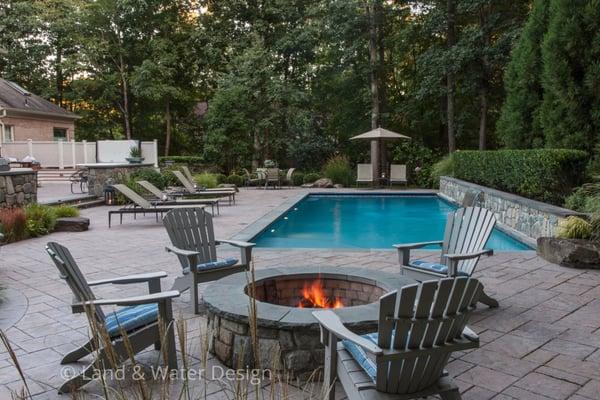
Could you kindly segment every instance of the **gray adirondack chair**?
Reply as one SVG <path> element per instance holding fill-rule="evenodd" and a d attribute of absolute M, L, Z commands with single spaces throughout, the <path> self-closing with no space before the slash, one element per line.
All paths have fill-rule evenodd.
<path fill-rule="evenodd" d="M 475 278 L 459 277 L 424 282 L 403 287 L 400 291 L 392 292 L 380 297 L 378 332 L 360 336 L 346 328 L 338 316 L 331 310 L 312 312 L 320 325 L 322 342 L 325 347 L 325 363 L 324 384 L 329 386 L 328 399 L 335 399 L 334 384 L 337 377 L 350 400 L 367 399 L 403 399 L 424 398 L 438 393 L 444 400 L 456 400 L 461 398 L 458 387 L 444 370 L 452 352 L 479 347 L 479 340 L 476 334 L 466 327 L 470 315 L 476 304 L 482 286 Z"/>
<path fill-rule="evenodd" d="M 496 222 L 496 218 L 492 212 L 484 208 L 476 207 L 460 208 L 448 216 L 443 241 L 436 241 L 394 245 L 398 250 L 401 273 L 419 281 L 445 277 L 464 276 L 471 276 L 481 256 L 486 255 L 493 256 L 493 249 L 483 249 L 492 232 Z M 429 262 L 421 260 L 410 260 L 410 250 L 421 248 L 429 245 L 442 245 L 441 257 L 439 263 Z M 479 301 L 491 307 L 498 307 L 498 302 L 483 292 Z"/>
<path fill-rule="evenodd" d="M 90 319 L 92 339 L 80 347 L 65 355 L 61 362 L 63 364 L 74 362 L 92 353 L 95 353 L 95 360 L 79 374 L 67 380 L 59 389 L 59 393 L 70 392 L 88 383 L 98 369 L 107 369 L 116 367 L 129 358 L 123 333 L 124 332 L 133 352 L 138 353 L 153 344 L 157 350 L 163 346 L 165 361 L 169 369 L 177 370 L 177 361 L 172 313 L 172 299 L 181 296 L 178 291 L 161 292 L 160 279 L 168 275 L 164 272 L 147 273 L 93 281 L 87 281 L 67 248 L 55 242 L 49 242 L 45 248 L 59 271 L 60 277 L 64 279 L 74 294 L 73 313 L 87 312 Z M 134 283 L 148 283 L 150 295 L 112 299 L 98 299 L 90 287 L 108 284 L 122 285 Z M 110 305 L 126 306 L 111 313 L 105 313 L 101 307 Z"/>
<path fill-rule="evenodd" d="M 198 293 L 198 284 L 215 280 L 234 273 L 248 270 L 251 260 L 254 243 L 229 240 L 215 240 L 212 216 L 203 210 L 194 208 L 172 210 L 165 215 L 163 222 L 173 246 L 167 246 L 166 250 L 177 255 L 183 270 L 183 275 L 175 279 L 172 290 L 184 291 L 191 288 L 191 301 L 194 313 L 199 314 Z M 228 244 L 241 249 L 241 259 L 232 258 L 218 260 L 216 246 L 220 244 Z"/>

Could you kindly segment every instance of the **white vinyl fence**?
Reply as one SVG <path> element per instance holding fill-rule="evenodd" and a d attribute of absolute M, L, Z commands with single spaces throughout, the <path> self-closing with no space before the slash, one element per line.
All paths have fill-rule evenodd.
<path fill-rule="evenodd" d="M 37 160 L 43 168 L 75 168 L 77 164 L 84 164 L 102 162 L 97 156 L 97 143 L 84 141 L 79 142 L 73 141 L 36 141 L 28 140 L 26 141 L 18 141 L 10 143 L 2 143 L 0 150 L 1 157 L 7 157 L 14 158 L 20 161 L 27 156 L 31 156 Z M 140 145 L 145 162 L 154 164 L 158 168 L 158 161 L 157 140 L 146 142 L 141 142 Z M 129 149 L 131 141 L 120 141 Z"/>

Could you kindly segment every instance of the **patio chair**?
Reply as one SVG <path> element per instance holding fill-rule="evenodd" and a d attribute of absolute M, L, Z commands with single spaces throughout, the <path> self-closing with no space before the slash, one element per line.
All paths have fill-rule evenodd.
<path fill-rule="evenodd" d="M 172 210 L 162 219 L 173 246 L 167 246 L 166 250 L 177 255 L 183 270 L 183 275 L 175 279 L 172 289 L 180 292 L 190 289 L 192 307 L 195 314 L 199 314 L 198 293 L 198 284 L 215 280 L 234 273 L 248 270 L 251 260 L 254 243 L 250 243 L 230 240 L 215 240 L 212 216 L 203 210 L 194 208 Z M 241 259 L 232 258 L 218 260 L 216 246 L 222 244 L 229 244 L 241 250 Z"/>
<path fill-rule="evenodd" d="M 390 164 L 390 171 L 389 184 L 390 186 L 395 183 L 401 183 L 407 186 L 407 174 L 406 165 Z"/>
<path fill-rule="evenodd" d="M 373 174 L 372 165 L 370 164 L 357 164 L 357 176 L 356 183 L 357 187 L 360 183 L 369 183 L 373 184 Z"/>
<path fill-rule="evenodd" d="M 72 173 L 69 177 L 70 187 L 71 193 L 75 194 L 74 189 L 75 185 L 79 186 L 80 192 L 84 193 L 88 191 L 88 185 L 89 177 L 87 169 L 81 169 Z"/>
<path fill-rule="evenodd" d="M 277 168 L 267 168 L 266 171 L 264 188 L 266 189 L 271 184 L 272 184 L 274 189 L 281 186 L 280 174 L 280 170 Z"/>
<path fill-rule="evenodd" d="M 254 175 L 255 177 L 245 168 L 242 170 L 244 171 L 245 179 L 245 186 L 253 186 L 251 185 L 261 186 L 265 179 L 265 174 L 263 170 L 257 169 L 257 170 Z"/>
<path fill-rule="evenodd" d="M 406 275 L 419 281 L 445 277 L 468 276 L 472 275 L 481 256 L 486 255 L 493 256 L 493 249 L 483 249 L 492 232 L 496 222 L 496 218 L 492 212 L 486 209 L 478 207 L 460 208 L 448 216 L 443 241 L 435 241 L 405 244 L 394 244 L 398 251 L 401 270 L 401 274 Z M 410 259 L 410 250 L 424 247 L 429 245 L 441 245 L 442 249 L 439 263 Z M 498 302 L 490 297 L 482 291 L 480 301 L 490 307 L 498 307 Z"/>
<path fill-rule="evenodd" d="M 293 174 L 295 170 L 295 168 L 289 168 L 286 173 L 286 175 L 284 179 L 284 182 L 290 187 L 294 186 L 293 178 Z"/>
<path fill-rule="evenodd" d="M 111 225 L 112 214 L 118 214 L 120 217 L 120 224 L 122 224 L 124 214 L 133 214 L 135 220 L 138 214 L 144 215 L 147 213 L 151 213 L 155 214 L 157 223 L 158 221 L 158 215 L 164 216 L 163 214 L 173 209 L 195 207 L 203 209 L 205 205 L 190 206 L 192 205 L 164 204 L 153 204 L 123 184 L 115 184 L 111 186 L 132 202 L 128 205 L 117 210 L 110 210 L 108 213 L 108 221 L 109 229 Z"/>
<path fill-rule="evenodd" d="M 235 196 L 236 190 L 232 188 L 203 189 L 199 189 L 183 175 L 181 171 L 174 170 L 173 173 L 183 186 L 187 192 L 191 195 L 210 195 L 220 197 L 227 197 L 230 204 L 235 202 Z"/>
<path fill-rule="evenodd" d="M 152 345 L 158 350 L 163 346 L 163 360 L 171 370 L 177 370 L 177 360 L 172 312 L 172 299 L 180 296 L 180 292 L 174 291 L 161 292 L 160 279 L 168 275 L 164 272 L 147 273 L 92 281 L 87 281 L 67 248 L 55 242 L 48 242 L 46 250 L 59 271 L 60 277 L 66 281 L 74 296 L 73 313 L 87 313 L 93 338 L 82 346 L 70 352 L 63 357 L 61 364 L 65 364 L 75 362 L 90 354 L 94 354 L 94 360 L 77 375 L 70 378 L 59 388 L 59 393 L 70 392 L 90 382 L 97 375 L 97 371 L 117 368 L 131 356 L 130 352 L 136 354 Z M 98 299 L 90 287 L 108 284 L 121 285 L 145 282 L 149 288 L 149 295 L 110 299 Z M 108 306 L 126 306 L 106 314 L 101 307 Z"/>
<path fill-rule="evenodd" d="M 161 190 L 148 181 L 143 180 L 135 182 L 137 183 L 153 195 L 159 203 L 154 204 L 168 205 L 172 204 L 179 205 L 186 205 L 190 206 L 197 205 L 211 205 L 212 209 L 212 213 L 214 216 L 214 209 L 216 205 L 217 215 L 220 215 L 219 204 L 219 198 L 213 198 L 183 199 L 178 196 L 172 196 L 169 192 Z"/>
<path fill-rule="evenodd" d="M 325 347 L 325 370 L 324 383 L 329 389 L 327 397 L 331 400 L 335 399 L 335 381 L 337 377 L 349 399 L 407 399 L 422 398 L 438 394 L 443 399 L 451 400 L 461 399 L 458 387 L 448 375 L 445 368 L 453 352 L 479 347 L 479 337 L 466 326 L 470 315 L 474 309 L 482 286 L 475 278 L 459 277 L 424 282 L 403 287 L 400 291 L 394 291 L 380 297 L 378 332 L 359 336 L 346 328 L 338 316 L 331 310 L 312 312 L 320 325 L 322 342 Z"/>

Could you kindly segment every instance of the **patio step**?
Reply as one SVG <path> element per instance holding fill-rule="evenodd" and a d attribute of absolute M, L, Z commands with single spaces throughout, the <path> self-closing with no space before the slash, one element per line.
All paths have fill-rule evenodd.
<path fill-rule="evenodd" d="M 61 170 L 57 169 L 42 169 L 38 171 L 38 183 L 51 182 L 69 182 L 69 178 L 71 174 L 75 172 L 75 169 L 69 168 L 71 169 L 65 169 Z"/>

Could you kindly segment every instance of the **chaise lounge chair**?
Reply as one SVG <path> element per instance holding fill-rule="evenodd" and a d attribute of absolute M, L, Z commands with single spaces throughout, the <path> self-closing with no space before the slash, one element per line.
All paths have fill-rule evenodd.
<path fill-rule="evenodd" d="M 111 225 L 112 214 L 118 214 L 120 217 L 120 224 L 122 224 L 123 214 L 133 214 L 135 219 L 138 214 L 154 213 L 156 217 L 156 221 L 158 222 L 159 213 L 162 217 L 164 213 L 177 208 L 187 208 L 194 207 L 202 209 L 206 206 L 202 205 L 195 206 L 187 205 L 168 204 L 156 203 L 153 204 L 123 184 L 114 184 L 113 187 L 122 194 L 129 199 L 132 203 L 127 206 L 123 207 L 118 210 L 110 210 L 108 213 L 108 221 L 109 229 Z"/>
<path fill-rule="evenodd" d="M 252 249 L 256 244 L 230 240 L 215 240 L 212 216 L 208 213 L 201 209 L 189 208 L 169 211 L 164 217 L 163 222 L 173 246 L 167 246 L 166 250 L 177 255 L 183 270 L 183 275 L 175 279 L 173 290 L 184 291 L 191 288 L 191 301 L 194 314 L 199 314 L 198 295 L 198 284 L 215 280 L 234 273 L 248 270 L 252 256 Z M 218 260 L 216 246 L 220 244 L 229 244 L 241 249 L 241 259 L 229 258 Z"/>
<path fill-rule="evenodd" d="M 70 352 L 63 357 L 61 364 L 73 363 L 90 354 L 94 354 L 95 359 L 77 375 L 70 378 L 59 388 L 59 393 L 71 392 L 88 383 L 98 376 L 98 370 L 106 370 L 119 367 L 122 363 L 130 359 L 132 351 L 135 355 L 153 344 L 156 350 L 161 349 L 163 360 L 170 370 L 177 370 L 177 360 L 172 312 L 172 299 L 180 296 L 180 292 L 174 291 L 161 292 L 160 279 L 168 275 L 164 272 L 147 273 L 92 281 L 87 281 L 67 248 L 55 242 L 49 242 L 45 248 L 59 271 L 60 277 L 66 281 L 74 296 L 73 313 L 87 313 L 93 338 L 84 345 Z M 97 299 L 90 287 L 108 284 L 122 285 L 135 283 L 147 283 L 150 295 L 111 299 Z M 110 305 L 126 306 L 110 313 L 105 313 L 101 307 Z"/>
<path fill-rule="evenodd" d="M 486 209 L 478 207 L 460 208 L 448 216 L 443 241 L 438 241 L 393 245 L 398 250 L 401 273 L 419 281 L 440 278 L 472 275 L 481 256 L 486 255 L 493 256 L 493 249 L 483 249 L 492 232 L 496 222 L 496 218 L 492 212 Z M 410 259 L 410 250 L 424 247 L 429 245 L 442 245 L 442 251 L 440 262 L 436 263 Z M 482 292 L 480 301 L 490 307 L 498 307 L 498 302 Z"/>
<path fill-rule="evenodd" d="M 373 174 L 372 165 L 370 164 L 357 164 L 357 176 L 356 183 L 357 187 L 360 183 L 369 183 L 373 184 Z"/>
<path fill-rule="evenodd" d="M 211 205 L 212 209 L 212 213 L 214 216 L 214 208 L 216 205 L 217 215 L 221 214 L 220 213 L 219 206 L 219 198 L 214 198 L 182 199 L 178 196 L 174 196 L 165 191 L 161 190 L 148 181 L 143 180 L 135 182 L 137 183 L 149 192 L 162 204 L 167 205 L 171 204 L 180 205 L 186 205 L 190 206 L 197 205 Z"/>
<path fill-rule="evenodd" d="M 196 196 L 201 195 L 205 196 L 208 195 L 219 197 L 228 197 L 229 204 L 231 205 L 232 201 L 235 205 L 235 189 L 230 189 L 224 188 L 220 189 L 197 189 L 192 182 L 191 182 L 179 171 L 172 171 L 173 173 L 182 184 L 184 188 L 188 193 L 190 195 Z"/>
<path fill-rule="evenodd" d="M 389 184 L 390 186 L 395 183 L 401 183 L 407 185 L 407 174 L 406 165 L 403 165 L 391 164 L 390 169 L 390 173 Z"/>
<path fill-rule="evenodd" d="M 325 347 L 325 360 L 324 383 L 328 389 L 327 400 L 335 400 L 335 381 L 339 380 L 348 398 L 355 400 L 403 400 L 428 397 L 438 394 L 444 400 L 461 400 L 459 389 L 445 370 L 452 353 L 479 347 L 479 337 L 466 326 L 470 315 L 475 308 L 481 285 L 476 279 L 461 277 L 429 281 L 404 287 L 400 290 L 383 295 L 380 300 L 378 332 L 362 335 L 358 335 L 347 329 L 334 311 L 330 310 L 312 312 L 320 325 L 322 343 Z"/>

